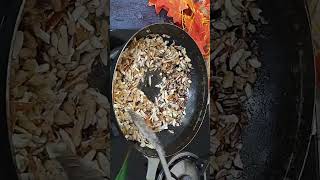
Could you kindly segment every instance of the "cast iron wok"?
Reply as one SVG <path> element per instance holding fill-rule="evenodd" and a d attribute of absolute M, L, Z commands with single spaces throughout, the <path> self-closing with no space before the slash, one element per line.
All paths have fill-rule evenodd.
<path fill-rule="evenodd" d="M 192 83 L 187 96 L 188 98 L 186 108 L 186 114 L 182 119 L 182 125 L 178 127 L 169 127 L 169 129 L 174 130 L 174 135 L 166 130 L 162 131 L 157 134 L 163 146 L 167 156 L 173 155 L 185 148 L 197 133 L 201 125 L 205 115 L 208 99 L 208 84 L 207 69 L 202 55 L 196 44 L 190 36 L 183 30 L 175 25 L 163 23 L 164 24 L 153 24 L 140 30 L 132 36 L 123 48 L 120 54 L 115 67 L 116 68 L 119 63 L 122 53 L 134 38 L 138 39 L 146 37 L 151 34 L 165 34 L 170 36 L 169 42 L 175 42 L 176 45 L 180 45 L 186 48 L 187 55 L 191 58 L 192 67 L 191 76 Z M 145 147 L 145 148 L 140 147 L 137 143 L 134 143 L 135 147 L 147 157 L 157 157 L 156 151 Z M 157 88 L 145 88 L 144 84 L 142 84 L 140 89 L 145 93 L 150 100 L 156 96 L 157 96 Z M 112 95 L 116 74 L 113 67 Z M 150 72 L 156 77 L 158 72 L 154 74 Z M 112 106 L 114 102 L 112 97 Z M 143 81 L 147 83 L 149 81 Z"/>

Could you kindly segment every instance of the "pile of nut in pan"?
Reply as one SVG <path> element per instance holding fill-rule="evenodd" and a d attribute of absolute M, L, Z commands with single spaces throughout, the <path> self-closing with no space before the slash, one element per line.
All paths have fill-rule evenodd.
<path fill-rule="evenodd" d="M 110 109 L 108 99 L 96 89 L 89 85 L 88 78 L 94 65 L 98 63 L 102 66 L 107 65 L 108 27 L 108 9 L 106 0 L 79 0 L 73 1 L 65 0 L 43 1 L 28 0 L 22 5 L 23 10 L 18 19 L 18 27 L 12 47 L 12 51 L 9 62 L 9 87 L 10 133 L 12 137 L 13 151 L 16 162 L 18 174 L 21 180 L 35 179 L 40 180 L 68 180 L 60 164 L 49 155 L 47 143 L 54 143 L 63 142 L 68 145 L 72 152 L 78 156 L 88 165 L 103 173 L 106 179 L 110 178 L 110 155 L 109 130 L 108 126 Z"/>
<path fill-rule="evenodd" d="M 243 172 L 243 164 L 240 155 L 242 144 L 241 133 L 248 121 L 248 114 L 245 107 L 245 103 L 253 94 L 255 82 L 259 73 L 259 69 L 262 65 L 259 59 L 258 45 L 256 41 L 253 37 L 262 25 L 267 23 L 261 15 L 262 10 L 258 8 L 256 2 L 251 0 L 218 0 L 212 1 L 211 8 L 213 17 L 211 17 L 211 77 L 210 122 L 211 126 L 210 139 L 210 143 L 212 156 L 210 160 L 211 164 L 210 173 L 211 178 L 218 180 L 225 180 L 242 178 Z"/>
<path fill-rule="evenodd" d="M 168 130 L 168 125 L 179 126 L 185 113 L 188 92 L 191 83 L 190 74 L 192 66 L 191 59 L 187 56 L 185 48 L 174 43 L 169 44 L 169 41 L 164 39 L 168 35 L 153 35 L 138 40 L 134 39 L 118 60 L 118 65 L 116 71 L 116 75 L 113 92 L 114 104 L 115 112 L 122 131 L 127 139 L 140 142 L 140 146 L 145 147 L 153 148 L 149 142 L 145 139 L 133 122 L 128 114 L 127 110 L 132 110 L 144 118 L 148 126 L 156 132 L 163 130 Z M 159 95 L 155 97 L 154 102 L 146 96 L 144 92 L 138 87 L 142 83 L 148 86 L 154 86 L 159 89 Z M 152 76 L 148 76 L 149 78 L 145 79 L 147 72 L 158 72 L 161 80 L 158 84 L 154 85 Z"/>

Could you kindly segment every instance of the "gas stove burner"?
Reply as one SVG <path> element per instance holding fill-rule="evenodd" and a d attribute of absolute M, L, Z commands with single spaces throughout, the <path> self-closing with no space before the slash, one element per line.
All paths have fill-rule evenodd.
<path fill-rule="evenodd" d="M 206 170 L 207 166 L 199 157 L 192 153 L 188 152 L 184 152 L 178 154 L 172 158 L 169 162 L 169 168 L 171 172 L 174 179 L 179 180 L 206 180 Z M 158 174 L 157 180 L 164 180 L 167 178 L 165 178 L 163 170 Z"/>

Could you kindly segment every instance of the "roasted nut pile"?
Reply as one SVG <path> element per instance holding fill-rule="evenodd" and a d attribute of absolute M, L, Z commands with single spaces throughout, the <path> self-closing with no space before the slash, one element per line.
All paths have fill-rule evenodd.
<path fill-rule="evenodd" d="M 238 179 L 243 179 L 243 164 L 240 156 L 240 152 L 242 145 L 241 133 L 248 121 L 248 114 L 244 103 L 251 97 L 253 92 L 253 87 L 257 78 L 257 68 L 261 68 L 261 64 L 259 60 L 258 44 L 254 38 L 262 25 L 267 23 L 260 14 L 262 10 L 258 8 L 254 0 L 219 0 L 211 2 L 211 10 L 213 15 L 211 23 L 211 66 L 211 89 L 211 97 L 210 101 L 211 107 L 210 117 L 211 133 L 210 139 L 212 156 L 211 161 L 212 166 L 210 170 L 211 179 L 221 180 Z"/>
<path fill-rule="evenodd" d="M 114 106 L 116 115 L 122 131 L 127 139 L 131 140 L 138 141 L 142 147 L 146 146 L 152 149 L 152 147 L 137 129 L 126 110 L 128 108 L 136 112 L 142 116 L 150 128 L 157 132 L 168 128 L 168 125 L 180 126 L 182 118 L 185 113 L 188 91 L 191 84 L 190 75 L 192 66 L 191 60 L 186 53 L 186 49 L 173 43 L 171 44 L 163 38 L 169 37 L 166 35 L 151 35 L 148 37 L 134 40 L 123 53 L 119 60 L 119 63 L 116 70 L 116 77 L 113 90 Z M 140 83 L 145 81 L 145 76 L 147 72 L 152 72 L 159 71 L 162 81 L 158 84 L 154 86 L 161 90 L 154 102 L 149 99 L 142 90 L 138 87 Z M 145 82 L 151 86 L 152 82 L 152 76 Z"/>
<path fill-rule="evenodd" d="M 107 54 L 108 32 L 107 9 L 107 0 L 79 0 L 73 1 L 63 0 L 41 1 L 27 0 L 24 5 L 20 24 L 14 40 L 10 64 L 10 88 L 9 92 L 10 98 L 10 116 L 13 151 L 16 161 L 18 174 L 22 180 L 67 180 L 66 176 L 58 161 L 50 158 L 46 148 L 47 144 L 64 141 L 74 153 L 91 166 L 103 172 L 106 178 L 110 177 L 109 163 L 110 159 L 109 150 L 109 138 L 108 123 L 110 107 L 107 98 L 96 90 L 88 85 L 88 76 L 92 70 L 92 66 L 97 63 L 106 65 L 108 59 Z"/>

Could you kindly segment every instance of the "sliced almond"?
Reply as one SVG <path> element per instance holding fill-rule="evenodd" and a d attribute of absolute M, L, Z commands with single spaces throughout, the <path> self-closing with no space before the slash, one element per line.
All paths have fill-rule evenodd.
<path fill-rule="evenodd" d="M 73 121 L 64 111 L 58 110 L 57 111 L 55 114 L 54 121 L 57 125 L 64 125 L 72 123 Z"/>
<path fill-rule="evenodd" d="M 18 57 L 18 55 L 22 47 L 24 40 L 24 33 L 21 31 L 17 31 L 16 34 L 13 46 L 12 58 L 17 59 Z"/>
<path fill-rule="evenodd" d="M 99 166 L 102 170 L 105 176 L 110 177 L 110 163 L 106 156 L 102 153 L 100 151 L 97 155 L 97 158 Z"/>
<path fill-rule="evenodd" d="M 70 148 L 73 153 L 76 153 L 76 150 L 75 145 L 74 145 L 72 140 L 67 132 L 62 129 L 60 129 L 59 132 L 60 135 L 62 140 L 63 140 L 63 143 L 64 141 L 69 148 Z"/>
<path fill-rule="evenodd" d="M 79 6 L 75 8 L 71 15 L 72 15 L 72 16 L 75 22 L 76 21 L 80 18 L 80 17 L 82 13 L 86 10 L 85 6 Z"/>
<path fill-rule="evenodd" d="M 95 31 L 94 27 L 87 22 L 84 18 L 79 18 L 78 21 L 83 27 L 84 28 L 88 31 L 90 32 L 94 32 Z"/>

